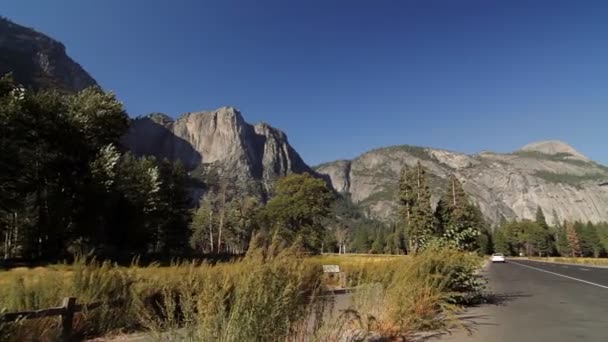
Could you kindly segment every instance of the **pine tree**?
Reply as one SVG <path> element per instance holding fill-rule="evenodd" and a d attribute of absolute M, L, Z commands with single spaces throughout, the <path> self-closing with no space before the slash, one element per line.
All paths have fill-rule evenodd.
<path fill-rule="evenodd" d="M 406 167 L 403 167 L 400 174 L 399 187 L 399 201 L 402 207 L 402 218 L 405 224 L 409 226 L 413 206 L 415 202 L 414 191 L 411 177 L 412 173 L 408 171 Z"/>
<path fill-rule="evenodd" d="M 527 244 L 532 250 L 528 252 L 536 252 L 540 256 L 547 256 L 552 250 L 550 235 L 547 229 L 542 227 L 541 225 L 536 222 L 521 222 L 526 224 L 525 229 L 527 237 Z"/>
<path fill-rule="evenodd" d="M 555 246 L 559 255 L 564 256 L 568 255 L 572 252 L 571 251 L 566 230 L 565 224 L 561 224 L 555 229 L 557 230 L 555 236 Z"/>
<path fill-rule="evenodd" d="M 543 210 L 542 209 L 539 205 L 537 208 L 536 215 L 536 220 L 535 218 L 536 223 L 540 225 L 543 229 L 548 229 L 549 227 L 546 221 Z"/>
<path fill-rule="evenodd" d="M 438 202 L 436 206 L 434 215 L 436 224 L 435 233 L 436 236 L 444 236 L 445 232 L 448 227 L 450 219 L 450 212 L 447 203 L 445 202 L 445 198 L 441 197 Z"/>
<path fill-rule="evenodd" d="M 511 250 L 508 242 L 503 231 L 503 229 L 497 229 L 494 234 L 493 241 L 494 239 L 494 252 L 499 253 L 501 253 L 505 255 L 512 255 Z"/>
<path fill-rule="evenodd" d="M 595 225 L 591 222 L 589 222 L 585 225 L 580 224 L 580 227 L 578 231 L 580 237 L 582 249 L 584 256 L 592 256 L 596 258 L 604 254 L 605 252 L 602 245 L 597 231 Z M 574 225 L 577 227 L 577 224 Z"/>
<path fill-rule="evenodd" d="M 375 237 L 374 241 L 371 246 L 371 253 L 374 254 L 380 254 L 384 252 L 386 242 L 385 241 L 384 233 L 382 230 L 378 230 Z"/>
<path fill-rule="evenodd" d="M 582 250 L 580 240 L 578 234 L 575 229 L 574 225 L 570 222 L 566 222 L 565 227 L 566 235 L 571 256 L 576 257 L 582 255 Z"/>
<path fill-rule="evenodd" d="M 483 217 L 480 212 L 476 212 L 480 210 L 471 203 L 459 180 L 454 175 L 450 175 L 448 182 L 448 189 L 441 199 L 438 205 L 435 216 L 440 220 L 438 224 L 443 232 L 443 237 L 449 241 L 455 242 L 459 248 L 467 250 L 475 250 L 478 246 L 477 241 L 483 221 Z"/>
<path fill-rule="evenodd" d="M 411 212 L 408 224 L 408 236 L 410 243 L 410 250 L 415 253 L 425 246 L 433 234 L 435 227 L 435 220 L 434 213 L 431 206 L 431 195 L 425 168 L 418 162 L 416 166 L 411 172 L 410 177 L 406 177 L 414 190 L 412 198 L 413 205 L 411 207 Z M 413 183 L 410 183 L 409 179 L 413 179 Z"/>

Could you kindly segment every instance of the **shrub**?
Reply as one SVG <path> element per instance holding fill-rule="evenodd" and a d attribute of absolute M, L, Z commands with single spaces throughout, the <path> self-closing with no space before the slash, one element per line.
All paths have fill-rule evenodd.
<path fill-rule="evenodd" d="M 360 278 L 359 288 L 353 295 L 355 312 L 357 319 L 352 322 L 361 329 L 377 331 L 388 338 L 405 338 L 414 331 L 434 329 L 446 329 L 458 323 L 454 315 L 460 308 L 459 304 L 467 303 L 480 296 L 484 287 L 484 282 L 474 275 L 474 270 L 480 265 L 480 259 L 476 255 L 463 252 L 451 247 L 431 244 L 425 251 L 409 258 L 388 264 L 381 272 L 369 272 Z"/>

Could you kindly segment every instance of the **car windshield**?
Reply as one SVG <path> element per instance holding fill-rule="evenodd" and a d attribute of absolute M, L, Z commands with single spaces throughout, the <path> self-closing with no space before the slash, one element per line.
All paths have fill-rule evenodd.
<path fill-rule="evenodd" d="M 504 255 L 500 253 L 497 253 L 493 254 L 493 256 L 502 256 Z"/>

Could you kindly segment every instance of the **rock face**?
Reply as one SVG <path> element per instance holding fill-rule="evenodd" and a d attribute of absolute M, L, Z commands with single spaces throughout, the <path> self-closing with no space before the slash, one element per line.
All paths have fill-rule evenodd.
<path fill-rule="evenodd" d="M 188 113 L 175 120 L 161 114 L 154 114 L 134 120 L 127 135 L 123 139 L 124 144 L 137 155 L 150 155 L 171 160 L 180 160 L 188 170 L 195 173 L 203 169 L 213 168 L 218 171 L 221 177 L 244 183 L 256 184 L 266 192 L 272 181 L 279 177 L 292 173 L 311 172 L 310 168 L 304 163 L 296 151 L 290 146 L 286 134 L 264 123 L 253 125 L 246 123 L 238 110 L 232 107 L 223 107 L 213 111 Z"/>
<path fill-rule="evenodd" d="M 396 146 L 370 151 L 351 161 L 338 161 L 324 164 L 315 168 L 317 172 L 328 176 L 336 190 L 350 194 L 351 198 L 375 216 L 387 219 L 396 217 L 396 201 L 399 172 L 403 166 L 412 167 L 419 161 L 428 169 L 434 204 L 440 197 L 448 176 L 454 173 L 463 183 L 464 188 L 490 221 L 497 223 L 503 216 L 507 219 L 533 219 L 538 205 L 542 208 L 549 222 L 554 223 L 565 219 L 597 222 L 608 221 L 608 186 L 602 184 L 608 180 L 608 168 L 592 161 L 567 144 L 557 141 L 544 141 L 526 145 L 521 150 L 508 154 L 486 152 L 475 155 L 469 155 L 437 149 L 408 146 Z"/>
<path fill-rule="evenodd" d="M 56 88 L 71 92 L 81 90 L 89 86 L 97 85 L 96 81 L 78 64 L 69 57 L 63 44 L 35 30 L 18 25 L 4 18 L 0 18 L 0 77 L 11 71 L 16 81 L 24 86 L 36 89 L 47 88 Z"/>

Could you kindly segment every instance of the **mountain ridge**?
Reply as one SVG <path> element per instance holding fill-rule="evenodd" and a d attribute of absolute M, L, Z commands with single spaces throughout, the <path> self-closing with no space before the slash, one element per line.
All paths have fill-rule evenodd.
<path fill-rule="evenodd" d="M 75 92 L 91 86 L 98 86 L 97 82 L 93 78 L 83 67 L 68 56 L 64 44 L 38 31 L 15 23 L 6 18 L 0 17 L 0 76 L 11 72 L 16 82 L 28 87 L 39 89 L 57 88 L 69 92 Z"/>
<path fill-rule="evenodd" d="M 461 180 L 466 191 L 492 223 L 498 223 L 503 217 L 507 219 L 533 219 L 538 205 L 544 210 L 550 222 L 554 223 L 565 219 L 597 222 L 608 221 L 608 211 L 601 208 L 608 207 L 608 189 L 597 185 L 608 179 L 608 168 L 589 159 L 566 143 L 559 142 L 559 146 L 567 149 L 569 153 L 558 150 L 551 154 L 539 152 L 535 149 L 517 150 L 510 153 L 483 152 L 476 154 L 467 154 L 441 149 L 408 145 L 398 145 L 370 150 L 353 159 L 330 162 L 313 167 L 316 171 L 329 177 L 335 190 L 349 195 L 351 199 L 373 215 L 383 219 L 396 219 L 396 187 L 401 166 L 413 167 L 419 160 L 429 171 L 433 203 L 437 202 L 442 193 L 442 188 L 451 173 Z M 524 146 L 545 146 L 545 140 Z M 557 141 L 549 141 L 552 145 Z"/>
<path fill-rule="evenodd" d="M 147 155 L 174 160 L 180 160 L 191 173 L 201 167 L 212 166 L 217 168 L 224 178 L 247 183 L 258 183 L 264 192 L 268 192 L 273 181 L 279 177 L 292 173 L 313 172 L 291 146 L 285 133 L 264 122 L 250 124 L 245 121 L 240 111 L 234 107 L 225 106 L 214 110 L 208 111 L 188 112 L 175 119 L 158 114 L 134 119 L 128 133 L 123 137 L 123 142 L 135 155 Z"/>

